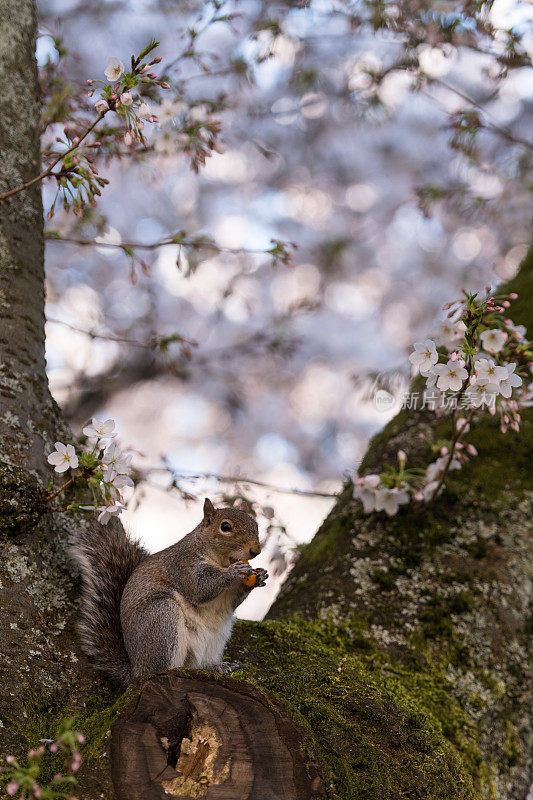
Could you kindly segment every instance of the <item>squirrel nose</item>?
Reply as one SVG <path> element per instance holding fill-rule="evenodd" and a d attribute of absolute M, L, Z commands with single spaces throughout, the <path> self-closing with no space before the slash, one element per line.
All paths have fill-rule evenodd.
<path fill-rule="evenodd" d="M 256 556 L 260 553 L 260 549 L 258 549 L 250 548 L 249 553 L 250 553 L 250 557 L 252 558 Z"/>

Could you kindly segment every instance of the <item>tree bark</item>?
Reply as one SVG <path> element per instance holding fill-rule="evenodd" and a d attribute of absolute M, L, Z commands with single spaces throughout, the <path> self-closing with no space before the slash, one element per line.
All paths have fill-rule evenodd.
<path fill-rule="evenodd" d="M 44 309 L 43 216 L 40 184 L 0 203 L 0 390 L 1 396 L 0 419 L 0 650 L 3 656 L 0 662 L 0 726 L 1 754 L 25 751 L 36 744 L 36 725 L 43 739 L 54 735 L 54 708 L 83 709 L 88 694 L 97 691 L 108 697 L 110 691 L 99 683 L 76 650 L 74 631 L 74 586 L 66 556 L 66 540 L 79 524 L 75 519 L 45 512 L 41 499 L 51 471 L 46 459 L 57 437 L 66 442 L 72 436 L 49 392 L 45 359 Z M 40 97 L 35 52 L 37 27 L 35 3 L 30 0 L 0 0 L 0 94 L 3 98 L 0 119 L 0 193 L 33 178 L 40 169 Z M 110 785 L 104 770 L 96 777 L 88 775 L 82 779 L 87 799 L 101 797 L 101 791 Z"/>

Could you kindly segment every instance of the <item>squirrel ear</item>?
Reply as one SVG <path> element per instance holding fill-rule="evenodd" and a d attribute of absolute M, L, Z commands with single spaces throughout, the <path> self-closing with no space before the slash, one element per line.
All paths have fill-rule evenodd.
<path fill-rule="evenodd" d="M 213 504 L 209 498 L 206 498 L 204 502 L 203 512 L 204 514 L 204 521 L 207 525 L 210 523 L 215 514 L 215 509 Z"/>

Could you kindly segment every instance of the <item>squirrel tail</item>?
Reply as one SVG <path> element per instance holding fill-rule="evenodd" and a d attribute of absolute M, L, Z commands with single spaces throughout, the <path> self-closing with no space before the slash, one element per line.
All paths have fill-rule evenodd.
<path fill-rule="evenodd" d="M 132 678 L 131 667 L 124 643 L 120 620 L 120 601 L 125 586 L 131 574 L 148 553 L 137 541 L 130 539 L 119 521 L 112 518 L 106 526 L 94 523 L 71 545 L 70 554 L 80 569 L 82 582 L 78 628 L 82 648 L 98 668 L 114 681 L 123 685 L 130 683 Z"/>

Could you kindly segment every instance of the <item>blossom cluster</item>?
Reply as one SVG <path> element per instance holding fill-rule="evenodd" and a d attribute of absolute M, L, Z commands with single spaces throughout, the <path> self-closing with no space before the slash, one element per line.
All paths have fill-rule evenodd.
<path fill-rule="evenodd" d="M 131 147 L 137 144 L 147 145 L 143 132 L 145 122 L 159 122 L 142 94 L 157 87 L 164 89 L 170 88 L 168 83 L 160 79 L 152 70 L 162 59 L 157 57 L 146 63 L 145 58 L 159 45 L 153 40 L 137 57 L 131 56 L 131 70 L 126 70 L 123 62 L 114 57 L 109 57 L 104 73 L 107 81 L 88 80 L 88 98 L 97 97 L 94 108 L 98 116 L 89 120 L 70 120 L 64 127 L 63 136 L 55 136 L 55 142 L 43 151 L 43 158 L 50 166 L 43 174 L 55 178 L 57 183 L 57 192 L 47 216 L 49 220 L 54 216 L 57 199 L 62 196 L 64 210 L 71 209 L 80 217 L 86 204 L 96 205 L 96 198 L 101 195 L 101 189 L 110 181 L 100 176 L 96 164 L 96 157 L 104 139 L 120 137 L 126 146 Z M 109 111 L 114 111 L 126 125 L 126 132 L 115 125 L 106 129 L 101 126 L 97 137 L 94 130 Z M 58 164 L 58 169 L 51 171 Z"/>
<path fill-rule="evenodd" d="M 126 131 L 123 138 L 125 144 L 130 147 L 136 144 L 147 144 L 143 131 L 145 122 L 158 122 L 158 119 L 143 96 L 142 91 L 154 86 L 166 89 L 170 88 L 168 83 L 158 78 L 152 70 L 155 65 L 161 63 L 161 57 L 157 57 L 144 64 L 144 59 L 159 44 L 154 41 L 143 50 L 137 58 L 131 57 L 131 71 L 126 71 L 124 63 L 115 57 L 108 58 L 104 74 L 108 82 L 92 80 L 87 81 L 89 88 L 88 95 L 91 99 L 98 90 L 98 98 L 95 103 L 95 109 L 102 117 L 110 110 L 118 114 L 126 123 Z"/>
<path fill-rule="evenodd" d="M 523 327 L 514 325 L 506 315 L 512 301 L 518 298 L 516 294 L 479 299 L 477 294 L 464 293 L 464 299 L 447 304 L 448 318 L 439 331 L 437 343 L 431 338 L 416 343 L 409 358 L 411 363 L 426 380 L 426 388 L 442 395 L 442 403 L 423 403 L 422 408 L 432 409 L 439 413 L 450 412 L 452 430 L 449 441 L 428 446 L 439 456 L 424 469 L 406 469 L 406 454 L 398 451 L 399 468 L 388 467 L 381 475 L 373 474 L 354 478 L 353 496 L 361 502 L 365 512 L 383 511 L 390 516 L 396 514 L 401 506 L 413 501 L 430 504 L 444 491 L 446 475 L 459 468 L 478 452 L 473 445 L 463 441 L 474 415 L 486 410 L 493 415 L 499 412 L 501 429 L 504 434 L 509 427 L 518 432 L 520 421 L 518 389 L 524 395 L 530 382 L 533 352 Z M 456 415 L 459 407 L 467 414 L 463 417 Z"/>
<path fill-rule="evenodd" d="M 35 749 L 29 750 L 27 758 L 28 764 L 23 766 L 14 756 L 8 754 L 5 758 L 6 766 L 0 769 L 2 781 L 5 785 L 5 792 L 10 797 L 16 797 L 22 800 L 79 800 L 73 795 L 77 785 L 76 775 L 81 765 L 82 759 L 79 747 L 86 741 L 84 735 L 73 729 L 74 720 L 70 717 L 61 724 L 55 740 L 40 740 L 41 744 Z M 48 759 L 58 754 L 63 755 L 64 771 L 55 773 L 50 780 L 45 775 L 49 770 Z"/>
<path fill-rule="evenodd" d="M 124 454 L 113 440 L 116 436 L 115 423 L 112 419 L 104 420 L 93 418 L 91 423 L 83 428 L 83 433 L 87 436 L 88 444 L 78 453 L 73 445 L 56 442 L 55 449 L 48 457 L 48 462 L 53 465 L 56 473 L 63 473 L 69 470 L 81 470 L 72 476 L 66 484 L 47 498 L 49 500 L 55 497 L 66 488 L 76 482 L 87 487 L 91 493 L 94 502 L 92 506 L 71 504 L 67 508 L 85 511 L 96 509 L 99 513 L 98 521 L 104 524 L 113 516 L 121 513 L 125 508 L 122 493 L 125 487 L 134 485 L 130 476 L 132 456 Z"/>

